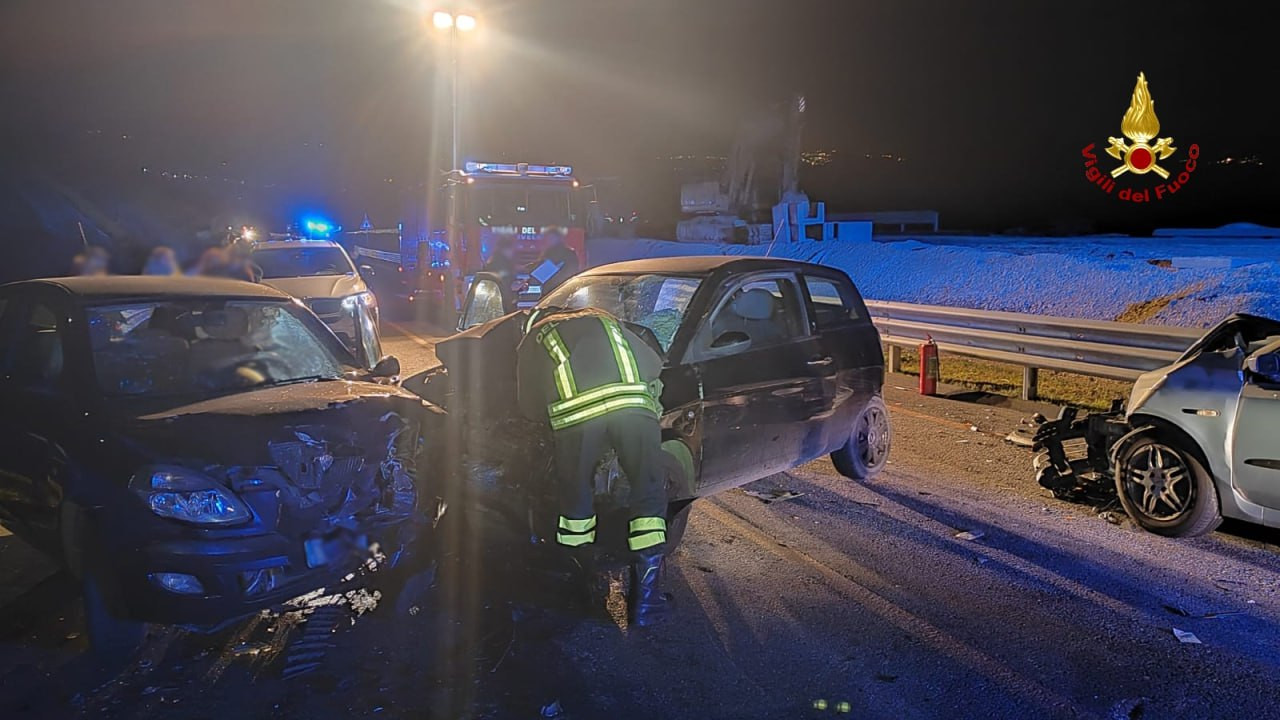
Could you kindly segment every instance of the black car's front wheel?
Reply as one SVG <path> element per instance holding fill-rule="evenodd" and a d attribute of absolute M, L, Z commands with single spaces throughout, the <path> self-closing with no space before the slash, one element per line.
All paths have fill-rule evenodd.
<path fill-rule="evenodd" d="M 845 445 L 831 454 L 832 463 L 842 475 L 854 479 L 870 479 L 878 475 L 887 463 L 892 439 L 892 431 L 886 406 L 881 396 L 875 394 L 856 416 L 848 440 Z"/>
<path fill-rule="evenodd" d="M 1195 537 L 1212 531 L 1221 521 L 1219 502 L 1212 478 L 1194 454 L 1172 440 L 1153 432 L 1134 440 L 1117 455 L 1114 473 L 1117 491 L 1122 506 L 1138 525 L 1151 532 L 1171 537 Z"/>

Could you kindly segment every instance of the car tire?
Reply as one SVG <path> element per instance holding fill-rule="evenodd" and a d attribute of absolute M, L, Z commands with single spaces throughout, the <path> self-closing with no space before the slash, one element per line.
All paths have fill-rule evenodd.
<path fill-rule="evenodd" d="M 1116 459 L 1114 477 L 1118 496 L 1124 509 L 1137 525 L 1153 533 L 1169 537 L 1194 537 L 1206 534 L 1216 528 L 1222 520 L 1218 495 L 1212 478 L 1194 452 L 1165 435 L 1152 432 L 1136 439 L 1121 450 Z"/>
<path fill-rule="evenodd" d="M 875 394 L 858 413 L 854 419 L 849 438 L 845 445 L 831 454 L 831 459 L 837 471 L 846 477 L 858 480 L 874 478 L 882 471 L 888 460 L 892 439 L 892 430 L 887 409 L 881 396 Z"/>

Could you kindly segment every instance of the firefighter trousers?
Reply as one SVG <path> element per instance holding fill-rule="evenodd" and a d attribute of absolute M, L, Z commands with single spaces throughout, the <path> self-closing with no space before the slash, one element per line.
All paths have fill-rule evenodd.
<path fill-rule="evenodd" d="M 557 536 L 559 544 L 572 547 L 591 543 L 595 540 L 594 477 L 599 462 L 609 449 L 614 449 L 630 487 L 629 548 L 647 554 L 661 553 L 665 542 L 665 520 L 667 501 L 661 459 L 661 432 L 658 420 L 653 413 L 638 409 L 622 409 L 554 432 L 560 518 Z"/>

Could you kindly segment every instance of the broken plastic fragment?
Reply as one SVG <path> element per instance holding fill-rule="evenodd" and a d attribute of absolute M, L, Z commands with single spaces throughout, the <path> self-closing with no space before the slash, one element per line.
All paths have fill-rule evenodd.
<path fill-rule="evenodd" d="M 973 541 L 982 538 L 986 534 L 981 531 L 961 531 L 954 536 L 958 539 L 969 541 Z"/>
<path fill-rule="evenodd" d="M 1175 627 L 1171 629 L 1175 636 L 1181 643 L 1188 644 L 1203 644 L 1194 633 L 1188 631 L 1184 631 Z"/>

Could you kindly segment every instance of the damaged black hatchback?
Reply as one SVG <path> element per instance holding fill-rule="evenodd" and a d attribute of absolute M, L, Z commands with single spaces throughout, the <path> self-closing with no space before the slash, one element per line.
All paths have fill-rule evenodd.
<path fill-rule="evenodd" d="M 211 627 L 341 579 L 375 555 L 395 561 L 417 533 L 420 490 L 416 473 L 424 415 L 432 410 L 414 395 L 374 380 L 400 372 L 394 358 L 385 358 L 372 372 L 361 370 L 340 341 L 309 311 L 282 292 L 249 283 L 202 278 L 80 277 L 0 285 L 0 523 L 28 542 L 63 561 L 83 584 L 87 619 L 94 646 L 119 645 L 142 633 L 142 621 Z"/>

